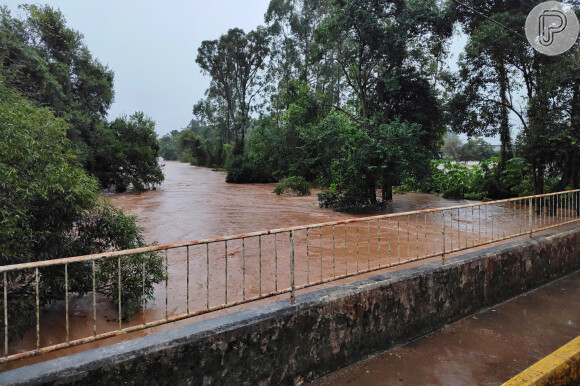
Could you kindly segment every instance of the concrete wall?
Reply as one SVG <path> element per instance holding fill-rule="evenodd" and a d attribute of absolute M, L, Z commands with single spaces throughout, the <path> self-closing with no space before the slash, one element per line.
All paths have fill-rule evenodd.
<path fill-rule="evenodd" d="M 554 233 L 466 254 L 449 260 L 445 266 L 438 262 L 381 275 L 351 283 L 298 296 L 294 306 L 286 300 L 141 338 L 0 374 L 0 384 L 28 384 L 48 383 L 69 384 L 260 384 L 295 384 L 315 379 L 378 352 L 433 331 L 481 309 L 498 303 L 580 268 L 580 226 L 576 225 Z"/>

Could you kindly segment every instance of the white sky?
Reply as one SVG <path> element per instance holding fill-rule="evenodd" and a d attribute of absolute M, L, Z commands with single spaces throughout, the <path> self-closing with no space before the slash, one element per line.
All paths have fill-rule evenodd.
<path fill-rule="evenodd" d="M 129 115 L 136 111 L 142 111 L 157 122 L 156 132 L 161 135 L 186 126 L 192 118 L 192 105 L 204 97 L 204 92 L 209 84 L 209 78 L 203 76 L 195 62 L 198 48 L 203 40 L 213 40 L 226 33 L 228 29 L 238 27 L 248 31 L 263 23 L 263 16 L 267 9 L 270 0 L 191 0 L 187 1 L 167 0 L 98 0 L 40 0 L 41 5 L 45 3 L 62 11 L 70 28 L 77 30 L 83 34 L 85 43 L 93 55 L 114 71 L 115 102 L 109 112 L 109 120 L 124 114 Z M 23 3 L 35 3 L 35 0 L 25 1 L 3 0 L 15 16 L 19 12 L 17 6 Z"/>

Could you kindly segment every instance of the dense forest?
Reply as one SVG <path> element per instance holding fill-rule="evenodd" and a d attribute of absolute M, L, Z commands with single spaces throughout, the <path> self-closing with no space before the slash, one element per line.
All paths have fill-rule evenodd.
<path fill-rule="evenodd" d="M 194 105 L 190 125 L 161 138 L 160 154 L 167 159 L 177 159 L 197 165 L 228 169 L 227 181 L 237 183 L 281 181 L 284 186 L 315 184 L 321 187 L 320 204 L 340 211 L 381 206 L 392 197 L 393 187 L 443 193 L 448 197 L 499 198 L 580 187 L 580 78 L 577 45 L 560 56 L 546 56 L 535 51 L 525 39 L 523 28 L 528 13 L 540 1 L 330 0 L 272 0 L 265 14 L 264 25 L 248 32 L 234 27 L 215 40 L 204 41 L 197 51 L 196 64 L 211 81 L 205 98 Z M 497 136 L 502 143 L 498 158 L 489 159 L 473 170 L 440 159 L 446 133 L 464 133 L 470 137 Z M 447 64 L 450 43 L 460 30 L 467 40 L 455 73 Z"/>

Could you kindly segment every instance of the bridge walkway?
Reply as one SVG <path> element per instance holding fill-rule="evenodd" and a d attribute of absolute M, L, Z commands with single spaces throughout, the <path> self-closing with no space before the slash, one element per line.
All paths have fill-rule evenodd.
<path fill-rule="evenodd" d="M 315 386 L 332 385 L 470 385 L 474 384 L 499 385 L 580 335 L 580 271 L 518 297 L 447 326 L 441 330 L 338 371 L 314 383 Z"/>

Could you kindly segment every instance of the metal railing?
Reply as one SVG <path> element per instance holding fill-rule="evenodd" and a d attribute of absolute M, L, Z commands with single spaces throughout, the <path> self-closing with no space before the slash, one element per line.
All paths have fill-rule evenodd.
<path fill-rule="evenodd" d="M 0 364 L 57 350 L 170 323 L 219 310 L 283 294 L 290 294 L 290 301 L 294 304 L 297 291 L 318 285 L 419 260 L 440 257 L 443 264 L 450 253 L 480 246 L 524 235 L 532 236 L 536 232 L 580 221 L 580 189 L 565 192 L 384 215 L 279 229 L 91 255 L 14 265 L 0 266 L 4 323 L 4 355 L 0 360 Z M 142 315 L 133 317 L 124 327 L 122 320 L 121 273 L 124 257 L 156 251 L 162 253 L 168 277 L 156 290 L 157 303 L 143 308 Z M 36 345 L 27 351 L 17 352 L 9 347 L 8 337 L 10 319 L 7 304 L 13 290 L 8 284 L 7 274 L 17 272 L 28 276 L 36 296 Z M 65 337 L 61 343 L 41 344 L 43 326 L 39 306 L 39 284 L 43 279 L 42 268 L 61 266 L 65 285 Z M 91 262 L 93 292 L 85 295 L 91 304 L 87 313 L 92 319 L 92 335 L 71 340 L 71 319 L 69 303 L 69 265 Z M 109 259 L 115 259 L 119 274 L 118 325 L 105 331 L 97 331 L 97 264 Z M 152 320 L 147 320 L 146 309 L 152 313 Z"/>

